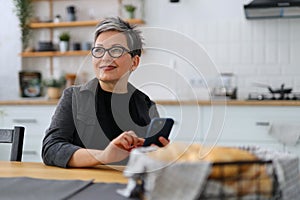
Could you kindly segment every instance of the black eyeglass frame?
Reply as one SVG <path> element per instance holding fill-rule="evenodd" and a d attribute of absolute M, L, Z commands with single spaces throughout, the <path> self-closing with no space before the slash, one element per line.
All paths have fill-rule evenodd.
<path fill-rule="evenodd" d="M 113 58 L 119 58 L 124 55 L 124 52 L 126 52 L 130 54 L 132 57 L 131 51 L 128 49 L 122 46 L 112 46 L 114 47 L 107 48 L 107 49 L 103 47 L 94 47 L 91 49 L 91 53 L 93 57 L 98 58 L 102 58 L 105 54 L 107 51 L 109 55 Z M 122 53 L 118 56 L 113 56 L 110 51 L 111 49 L 115 49 L 113 48 L 118 48 L 122 49 Z M 95 56 L 93 52 L 94 52 L 94 49 L 103 49 L 104 51 L 102 56 Z"/>

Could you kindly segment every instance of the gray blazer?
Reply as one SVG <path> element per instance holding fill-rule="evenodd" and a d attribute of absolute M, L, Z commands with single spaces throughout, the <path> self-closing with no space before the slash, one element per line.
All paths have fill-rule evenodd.
<path fill-rule="evenodd" d="M 67 164 L 73 153 L 80 148 L 101 149 L 105 149 L 110 142 L 101 128 L 96 115 L 95 104 L 95 96 L 98 83 L 98 79 L 95 78 L 84 85 L 75 86 L 65 89 L 56 109 L 49 127 L 46 131 L 42 146 L 42 157 L 45 164 L 63 167 L 67 167 Z M 137 109 L 139 118 L 145 121 L 145 125 L 149 123 L 153 117 L 158 117 L 159 115 L 157 111 L 155 103 L 149 99 L 147 95 L 137 89 L 129 83 L 128 87 L 130 91 L 134 91 L 132 98 Z M 135 131 L 143 134 L 145 127 L 137 127 Z M 142 137 L 143 135 L 137 134 Z"/>

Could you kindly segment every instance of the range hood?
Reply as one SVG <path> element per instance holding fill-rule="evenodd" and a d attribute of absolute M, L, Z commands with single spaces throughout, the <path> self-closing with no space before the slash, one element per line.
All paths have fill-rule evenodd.
<path fill-rule="evenodd" d="M 244 9 L 246 18 L 249 19 L 270 18 L 287 18 L 300 17 L 300 0 L 253 0 L 253 1 L 246 5 L 244 5 Z"/>

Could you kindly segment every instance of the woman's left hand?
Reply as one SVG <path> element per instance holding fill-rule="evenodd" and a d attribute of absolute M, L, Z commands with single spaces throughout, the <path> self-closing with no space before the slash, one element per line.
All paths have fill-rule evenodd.
<path fill-rule="evenodd" d="M 160 143 L 164 146 L 168 145 L 170 141 L 167 139 L 161 136 L 159 138 Z"/>

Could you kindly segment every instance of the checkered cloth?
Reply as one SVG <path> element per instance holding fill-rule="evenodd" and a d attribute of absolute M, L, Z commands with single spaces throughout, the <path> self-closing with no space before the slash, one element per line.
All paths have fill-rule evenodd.
<path fill-rule="evenodd" d="M 212 181 L 208 181 L 208 177 L 211 171 L 211 164 L 206 162 L 192 163 L 168 163 L 157 161 L 150 158 L 144 153 L 155 150 L 153 147 L 139 148 L 131 152 L 129 161 L 123 175 L 129 178 L 129 183 L 126 189 L 118 190 L 118 193 L 124 196 L 131 197 L 140 179 L 144 181 L 143 189 L 144 197 L 148 200 L 161 200 L 170 199 L 174 200 L 191 199 L 198 199 L 205 188 L 205 191 L 218 191 L 217 188 L 224 186 Z M 249 151 L 254 154 L 262 160 L 272 160 L 279 183 L 279 188 L 281 195 L 280 199 L 287 200 L 297 200 L 300 195 L 300 188 L 298 160 L 297 156 L 280 152 L 264 149 L 254 146 L 248 146 L 244 147 L 238 147 L 240 148 Z M 248 195 L 241 199 L 256 199 L 255 197 Z M 230 189 L 224 187 L 224 192 L 233 193 Z M 258 199 L 264 199 L 262 197 Z"/>
<path fill-rule="evenodd" d="M 300 187 L 299 164 L 299 159 L 297 155 L 286 153 L 279 152 L 267 149 L 260 148 L 259 146 L 246 146 L 242 147 L 239 148 L 246 150 L 247 150 L 255 155 L 259 158 L 263 160 L 272 160 L 279 183 L 279 188 L 281 192 L 282 199 L 285 200 L 298 200 L 300 195 Z"/>

